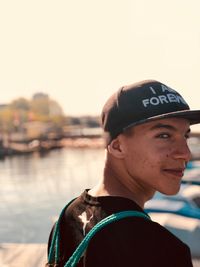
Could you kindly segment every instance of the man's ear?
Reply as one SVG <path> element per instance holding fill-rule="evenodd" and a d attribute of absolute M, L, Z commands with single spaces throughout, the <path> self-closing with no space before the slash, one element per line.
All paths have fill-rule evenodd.
<path fill-rule="evenodd" d="M 123 145 L 120 139 L 120 138 L 117 137 L 116 139 L 112 140 L 112 141 L 108 146 L 108 150 L 110 154 L 117 158 L 122 159 L 124 156 L 124 150 Z"/>

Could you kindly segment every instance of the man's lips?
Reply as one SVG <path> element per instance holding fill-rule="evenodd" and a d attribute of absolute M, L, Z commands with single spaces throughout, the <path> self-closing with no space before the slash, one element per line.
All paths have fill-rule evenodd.
<path fill-rule="evenodd" d="M 182 168 L 174 168 L 172 169 L 164 169 L 164 172 L 166 172 L 173 175 L 178 177 L 182 177 L 184 174 L 184 170 L 186 169 Z"/>

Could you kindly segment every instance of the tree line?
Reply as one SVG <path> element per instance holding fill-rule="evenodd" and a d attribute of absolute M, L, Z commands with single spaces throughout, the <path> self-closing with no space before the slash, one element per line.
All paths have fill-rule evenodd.
<path fill-rule="evenodd" d="M 58 102 L 52 99 L 46 94 L 40 93 L 36 93 L 30 100 L 22 97 L 16 99 L 12 101 L 8 104 L 0 105 L 0 130 L 2 133 L 6 133 L 19 131 L 25 123 L 30 123 L 36 121 L 46 123 L 50 123 L 56 128 L 62 129 L 64 127 L 71 125 L 71 126 L 92 127 L 99 127 L 99 116 L 81 116 L 83 117 L 66 116 L 63 112 L 62 108 Z"/>

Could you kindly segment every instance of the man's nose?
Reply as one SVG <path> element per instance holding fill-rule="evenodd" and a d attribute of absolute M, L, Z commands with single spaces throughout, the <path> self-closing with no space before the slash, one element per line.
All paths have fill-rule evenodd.
<path fill-rule="evenodd" d="M 175 152 L 175 157 L 181 159 L 182 159 L 187 162 L 191 160 L 192 155 L 190 149 L 188 145 L 187 140 L 183 140 L 185 141 L 179 142 L 178 141 L 177 146 Z"/>

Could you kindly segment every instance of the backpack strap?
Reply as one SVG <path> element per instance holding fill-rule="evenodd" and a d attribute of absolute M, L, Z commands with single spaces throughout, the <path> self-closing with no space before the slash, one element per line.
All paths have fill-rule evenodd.
<path fill-rule="evenodd" d="M 115 213 L 105 218 L 95 225 L 88 233 L 81 242 L 67 262 L 65 263 L 64 267 L 75 267 L 84 253 L 88 246 L 90 241 L 95 234 L 107 225 L 111 224 L 113 222 L 129 217 L 138 217 L 143 218 L 149 220 L 151 220 L 149 216 L 145 213 L 138 211 L 130 210 L 126 210 L 128 211 L 124 211 L 116 213 Z M 62 211 L 58 221 L 55 227 L 50 249 L 49 254 L 48 260 L 49 266 L 55 266 L 52 264 L 58 264 L 59 258 L 59 246 L 60 234 L 59 227 L 61 218 L 66 208 L 70 205 L 73 200 L 71 202 L 66 205 Z"/>
<path fill-rule="evenodd" d="M 60 243 L 60 226 L 61 220 L 63 216 L 65 211 L 76 198 L 74 198 L 63 208 L 58 219 L 58 220 L 55 225 L 51 241 L 51 243 L 48 255 L 48 262 L 49 266 L 54 266 L 54 264 L 57 264 L 59 260 L 59 253 L 60 247 L 59 249 Z"/>
<path fill-rule="evenodd" d="M 149 216 L 143 212 L 135 211 L 127 210 L 129 211 L 124 211 L 116 213 L 113 214 L 105 218 L 95 225 L 88 233 L 79 245 L 67 262 L 64 266 L 65 267 L 75 267 L 76 265 L 79 261 L 81 257 L 84 253 L 88 246 L 90 241 L 95 234 L 107 225 L 112 223 L 113 222 L 120 220 L 127 217 L 140 217 L 149 220 L 151 220 Z"/>

